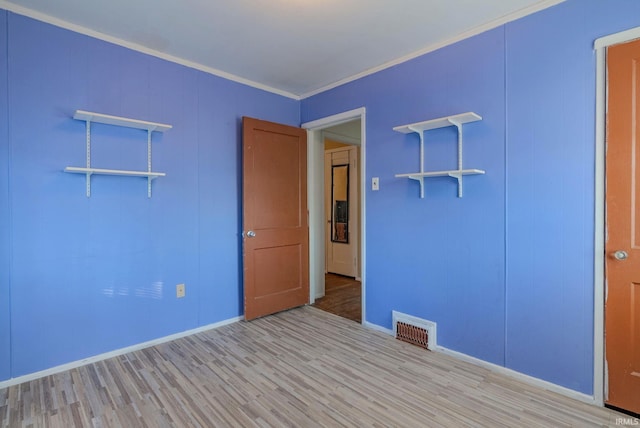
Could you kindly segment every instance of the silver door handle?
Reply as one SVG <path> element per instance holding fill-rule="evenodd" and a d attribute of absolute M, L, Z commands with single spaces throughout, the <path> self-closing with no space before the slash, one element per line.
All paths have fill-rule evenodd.
<path fill-rule="evenodd" d="M 257 234 L 253 231 L 251 230 L 247 232 L 247 236 L 251 238 L 251 237 L 255 237 L 256 235 Z"/>
<path fill-rule="evenodd" d="M 627 252 L 622 250 L 617 250 L 619 251 L 614 252 L 613 256 L 615 259 L 620 261 L 625 260 L 628 258 L 628 254 Z"/>

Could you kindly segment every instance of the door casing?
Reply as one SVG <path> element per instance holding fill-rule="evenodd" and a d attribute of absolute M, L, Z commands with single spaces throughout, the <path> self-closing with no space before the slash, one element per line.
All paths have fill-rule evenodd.
<path fill-rule="evenodd" d="M 595 154 L 595 198 L 594 217 L 595 221 L 594 236 L 594 357 L 593 396 L 595 404 L 604 406 L 604 399 L 606 395 L 606 371 L 604 349 L 604 333 L 605 275 L 605 181 L 606 107 L 607 99 L 606 48 L 612 45 L 626 42 L 640 38 L 640 27 L 632 29 L 600 38 L 595 41 L 594 46 L 596 53 L 596 124 L 595 131 L 596 135 Z"/>
<path fill-rule="evenodd" d="M 605 248 L 605 363 L 608 389 L 605 394 L 605 403 L 632 412 L 640 413 L 640 360 L 640 337 L 635 326 L 640 315 L 639 285 L 640 251 L 637 233 L 637 223 L 640 219 L 637 214 L 636 164 L 637 160 L 636 141 L 640 130 L 635 118 L 637 112 L 635 106 L 640 100 L 637 84 L 637 73 L 636 66 L 640 56 L 640 39 L 607 47 L 607 110 L 605 214 L 606 225 Z M 628 256 L 629 260 L 617 259 Z"/>
<path fill-rule="evenodd" d="M 362 208 L 359 229 L 359 233 L 361 238 L 360 261 L 362 292 L 362 324 L 367 326 L 366 317 L 366 198 L 366 109 L 362 107 L 301 124 L 301 127 L 307 129 L 308 155 L 308 202 L 309 210 L 310 298 L 311 303 L 315 302 L 316 297 L 324 294 L 325 252 L 324 177 L 324 144 L 322 130 L 343 123 L 360 119 L 361 129 L 361 136 L 359 160 L 360 185 L 359 192 L 360 203 Z"/>

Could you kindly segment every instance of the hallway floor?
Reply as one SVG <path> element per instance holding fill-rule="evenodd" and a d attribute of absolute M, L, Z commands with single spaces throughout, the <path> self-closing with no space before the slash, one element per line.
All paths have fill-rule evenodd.
<path fill-rule="evenodd" d="M 329 273 L 325 275 L 325 296 L 316 300 L 313 306 L 317 308 L 354 321 L 361 323 L 361 282 L 349 277 Z"/>

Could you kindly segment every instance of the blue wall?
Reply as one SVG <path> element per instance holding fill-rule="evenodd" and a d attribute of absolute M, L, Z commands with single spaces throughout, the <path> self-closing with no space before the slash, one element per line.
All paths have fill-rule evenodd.
<path fill-rule="evenodd" d="M 595 108 L 595 56 L 592 43 L 599 37 L 640 25 L 640 2 L 633 0 L 572 0 L 415 59 L 302 101 L 303 123 L 364 105 L 367 109 L 366 178 L 380 177 L 380 192 L 367 191 L 367 321 L 390 329 L 392 309 L 438 322 L 440 345 L 585 393 L 593 393 L 593 283 Z M 394 126 L 473 110 L 483 116 L 483 121 L 465 125 L 465 167 L 485 169 L 487 174 L 464 179 L 464 198 L 457 199 L 455 181 L 448 178 L 426 179 L 424 200 L 419 198 L 417 182 L 394 178 L 394 174 L 418 171 L 418 137 L 392 132 Z M 455 169 L 455 130 L 444 129 L 427 133 L 425 169 Z"/>
<path fill-rule="evenodd" d="M 8 149 L 9 151 L 8 134 L 7 84 L 7 12 L 0 9 L 0 380 L 10 377 L 10 273 L 9 269 L 10 263 L 10 210 L 8 196 L 9 175 Z"/>
<path fill-rule="evenodd" d="M 367 322 L 391 327 L 391 309 L 438 321 L 440 345 L 589 394 L 593 393 L 593 248 L 595 73 L 594 39 L 640 25 L 640 3 L 635 0 L 569 0 L 554 7 L 299 102 L 268 93 L 0 10 L 0 381 L 240 315 L 242 311 L 241 254 L 240 120 L 245 115 L 294 125 L 363 106 L 367 108 L 367 178 L 380 177 L 381 191 L 367 193 Z M 153 138 L 154 169 L 168 174 L 154 182 L 153 199 L 147 199 L 145 180 L 127 177 L 93 177 L 91 198 L 85 198 L 84 176 L 62 173 L 63 167 L 84 165 L 84 123 L 70 119 L 76 108 L 173 124 L 175 128 Z M 464 178 L 464 198 L 457 199 L 455 182 L 448 178 L 426 179 L 425 199 L 418 198 L 418 184 L 393 174 L 418 171 L 418 137 L 392 132 L 394 126 L 467 111 L 478 112 L 484 120 L 465 126 L 465 167 L 486 169 L 486 175 Z M 94 124 L 93 166 L 136 170 L 145 167 L 145 133 Z M 456 133 L 451 128 L 428 132 L 426 169 L 456 168 Z M 175 284 L 187 283 L 187 298 L 175 299 Z"/>
<path fill-rule="evenodd" d="M 592 43 L 600 37 L 640 25 L 640 3 L 632 0 L 592 1 L 572 1 L 507 25 L 507 94 L 508 116 L 507 143 L 507 292 L 507 365 L 514 369 L 586 392 L 591 392 L 593 347 L 593 273 L 595 126 L 595 55 Z"/>
<path fill-rule="evenodd" d="M 299 102 L 249 87 L 4 11 L 0 20 L 0 192 L 0 343 L 0 381 L 241 315 L 242 311 L 240 165 L 241 117 L 246 115 L 293 125 L 299 124 Z M 147 199 L 146 180 L 132 177 L 93 176 L 91 198 L 86 197 L 84 176 L 61 172 L 65 166 L 85 166 L 85 123 L 71 119 L 76 108 L 172 124 L 173 130 L 153 136 L 153 169 L 168 175 L 153 182 L 153 198 Z M 95 124 L 92 133 L 92 166 L 119 169 L 146 169 L 146 132 Z M 175 285 L 186 283 L 186 299 L 175 298 Z"/>

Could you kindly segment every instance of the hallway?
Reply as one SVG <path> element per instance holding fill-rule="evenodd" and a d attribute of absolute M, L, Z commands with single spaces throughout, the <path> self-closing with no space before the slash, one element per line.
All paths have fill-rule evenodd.
<path fill-rule="evenodd" d="M 316 300 L 313 306 L 317 308 L 354 321 L 361 323 L 361 282 L 352 278 L 330 273 L 325 275 L 325 296 Z"/>

